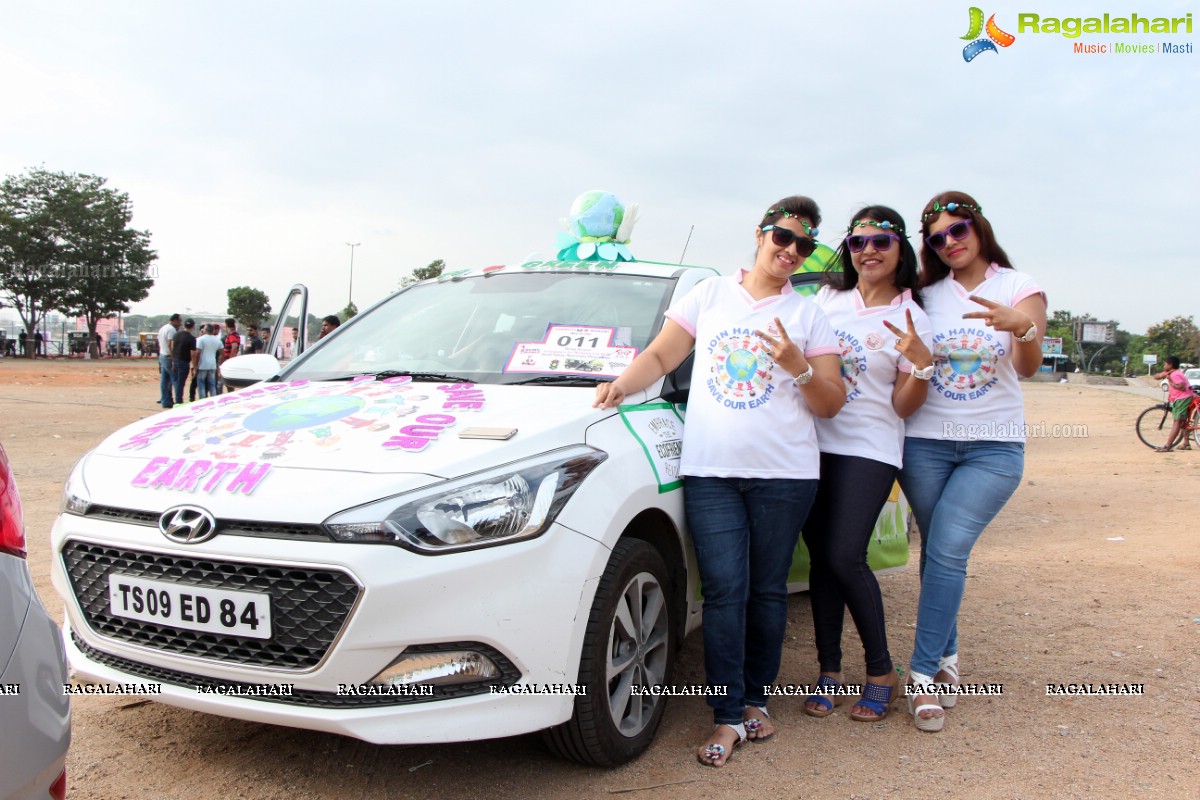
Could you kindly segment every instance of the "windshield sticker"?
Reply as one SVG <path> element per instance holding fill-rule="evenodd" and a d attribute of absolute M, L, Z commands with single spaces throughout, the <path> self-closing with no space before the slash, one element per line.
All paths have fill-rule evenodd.
<path fill-rule="evenodd" d="M 582 261 L 562 260 L 536 261 L 522 263 L 519 269 L 526 270 L 552 271 L 571 270 L 608 271 L 617 269 L 619 265 L 617 262 L 600 260 L 596 261 Z"/>
<path fill-rule="evenodd" d="M 518 342 L 503 371 L 507 373 L 541 373 L 586 375 L 600 377 L 617 377 L 627 368 L 637 354 L 638 348 L 613 344 L 618 329 L 611 327 L 550 324 L 543 342 Z"/>
<path fill-rule="evenodd" d="M 642 447 L 657 481 L 659 493 L 665 493 L 681 487 L 683 483 L 680 473 L 680 467 L 684 422 L 670 403 L 653 403 L 638 405 L 618 405 L 618 411 L 626 427 Z"/>
<path fill-rule="evenodd" d="M 357 431 L 352 439 L 356 447 L 365 446 L 414 452 L 425 449 L 442 431 L 456 423 L 458 414 L 478 412 L 486 406 L 486 394 L 480 386 L 466 383 L 432 386 L 414 383 L 409 375 L 377 380 L 370 375 L 347 382 L 312 383 L 301 381 L 257 387 L 187 405 L 185 413 L 157 419 L 117 446 L 122 451 L 152 450 L 129 483 L 136 488 L 212 493 L 220 489 L 250 495 L 271 473 L 270 464 L 286 464 L 312 446 L 332 451 L 347 446 L 346 434 Z"/>

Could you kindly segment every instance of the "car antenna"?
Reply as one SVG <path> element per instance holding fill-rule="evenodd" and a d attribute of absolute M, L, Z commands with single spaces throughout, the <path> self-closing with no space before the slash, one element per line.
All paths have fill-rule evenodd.
<path fill-rule="evenodd" d="M 680 264 L 683 264 L 685 254 L 687 248 L 690 243 L 691 236 L 694 231 L 694 223 L 690 228 L 682 253 L 681 252 Z"/>

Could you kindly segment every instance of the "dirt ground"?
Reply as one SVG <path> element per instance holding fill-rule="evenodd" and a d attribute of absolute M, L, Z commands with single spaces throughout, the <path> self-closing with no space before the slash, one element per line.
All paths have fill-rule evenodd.
<path fill-rule="evenodd" d="M 603 770 L 562 763 L 548 754 L 537 736 L 438 746 L 376 746 L 337 736 L 236 721 L 121 697 L 74 697 L 74 740 L 67 765 L 72 799 L 146 798 L 192 800 L 442 797 L 468 798 L 541 797 L 574 800 L 585 797 L 734 798 L 787 796 L 876 798 L 1195 797 L 1200 770 L 1200 563 L 1195 505 L 1200 453 L 1155 454 L 1133 436 L 1134 419 L 1156 394 L 1063 384 L 1025 385 L 1029 424 L 1087 426 L 1070 437 L 1043 436 L 1029 440 L 1023 486 L 974 549 L 960 625 L 964 682 L 1004 684 L 1002 697 L 961 699 L 941 734 L 921 734 L 899 709 L 879 724 L 852 722 L 846 705 L 823 721 L 802 714 L 802 698 L 776 698 L 770 707 L 781 731 L 771 742 L 739 748 L 724 770 L 698 766 L 692 750 L 707 737 L 711 718 L 701 698 L 677 698 L 670 703 L 655 745 L 643 757 L 619 769 Z M 58 510 L 62 484 L 76 459 L 118 427 L 158 411 L 156 365 L 150 360 L 17 362 L 0 360 L 0 436 L 15 467 L 25 507 L 30 563 L 46 605 L 60 618 L 63 603 L 50 586 L 48 531 Z M 918 587 L 915 566 L 881 577 L 894 656 L 905 665 L 911 649 Z M 817 675 L 808 597 L 792 597 L 781 682 L 808 683 Z M 1144 683 L 1143 697 L 1047 697 L 1047 683 Z M 702 683 L 701 640 L 693 634 L 681 654 L 675 683 Z M 847 632 L 847 681 L 861 681 L 857 638 Z"/>

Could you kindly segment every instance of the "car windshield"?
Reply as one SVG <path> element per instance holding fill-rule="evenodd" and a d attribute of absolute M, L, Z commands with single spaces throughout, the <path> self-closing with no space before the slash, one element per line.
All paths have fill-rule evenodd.
<path fill-rule="evenodd" d="M 339 380 L 366 374 L 410 375 L 437 380 L 462 380 L 477 383 L 561 382 L 568 383 L 593 382 L 613 377 L 657 334 L 675 279 L 594 272 L 511 272 L 421 283 L 396 294 L 376 308 L 350 320 L 282 375 L 285 380 Z"/>

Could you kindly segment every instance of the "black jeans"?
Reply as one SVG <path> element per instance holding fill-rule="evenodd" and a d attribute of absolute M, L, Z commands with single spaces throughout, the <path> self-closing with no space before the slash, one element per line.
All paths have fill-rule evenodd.
<path fill-rule="evenodd" d="M 898 470 L 892 465 L 866 458 L 822 453 L 820 479 L 816 498 L 803 530 L 803 537 L 810 554 L 810 596 L 820 672 L 841 672 L 841 641 L 845 609 L 849 608 L 864 648 L 867 674 L 876 677 L 889 674 L 894 669 L 887 644 L 884 608 L 878 583 L 867 562 L 867 550 L 876 522 L 893 486 Z"/>

